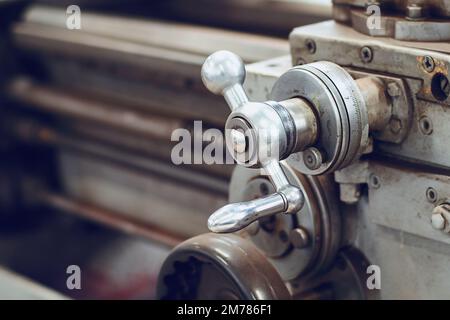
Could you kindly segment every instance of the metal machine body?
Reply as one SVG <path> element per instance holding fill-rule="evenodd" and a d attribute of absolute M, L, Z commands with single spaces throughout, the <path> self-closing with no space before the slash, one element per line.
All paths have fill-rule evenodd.
<path fill-rule="evenodd" d="M 226 124 L 228 147 L 239 165 L 232 176 L 229 196 L 230 204 L 215 212 L 209 219 L 209 230 L 222 233 L 235 232 L 252 242 L 268 259 L 281 277 L 293 298 L 306 299 L 310 297 L 343 299 L 364 298 L 399 299 L 450 299 L 449 243 L 450 155 L 447 147 L 450 137 L 449 124 L 450 88 L 449 82 L 450 48 L 445 34 L 449 31 L 448 4 L 444 1 L 424 1 L 420 4 L 403 6 L 400 2 L 386 12 L 396 16 L 397 29 L 386 30 L 393 25 L 386 23 L 379 35 L 361 30 L 359 12 L 366 8 L 357 1 L 336 1 L 334 9 L 335 20 L 297 28 L 289 36 L 291 55 L 248 65 L 245 86 L 248 98 L 242 89 L 243 75 L 233 71 L 238 63 L 235 56 L 223 53 L 211 56 L 205 63 L 203 77 L 206 86 L 214 93 L 224 95 L 232 110 Z M 235 156 L 249 151 L 252 138 L 245 140 L 233 134 L 233 130 L 245 131 L 246 126 L 257 131 L 273 127 L 280 144 L 276 157 L 249 165 Z M 299 198 L 291 200 L 283 194 L 283 185 L 298 191 Z M 369 284 L 373 269 L 380 271 L 381 281 L 375 288 Z M 212 59 L 218 73 L 214 79 L 207 76 Z M 434 29 L 438 38 L 425 36 L 420 30 Z M 427 15 L 415 16 L 417 7 L 430 9 Z M 290 149 L 286 147 L 290 134 L 295 141 Z M 401 31 L 406 28 L 412 32 L 407 38 Z M 406 17 L 399 18 L 397 13 L 406 11 Z M 265 117 L 272 119 L 271 123 L 258 120 Z M 305 110 L 312 111 L 313 117 L 305 116 Z M 261 148 L 260 141 L 253 143 Z M 229 74 L 239 75 L 230 79 Z M 164 266 L 160 279 L 164 278 Z"/>

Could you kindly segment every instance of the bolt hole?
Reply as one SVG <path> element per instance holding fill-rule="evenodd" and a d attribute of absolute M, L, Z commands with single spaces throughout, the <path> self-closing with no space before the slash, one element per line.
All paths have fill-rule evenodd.
<path fill-rule="evenodd" d="M 376 175 L 372 174 L 369 178 L 369 181 L 370 185 L 374 188 L 379 188 L 381 183 L 380 184 L 380 180 Z"/>
<path fill-rule="evenodd" d="M 431 86 L 431 90 L 434 97 L 436 99 L 440 101 L 444 101 L 445 100 L 449 97 L 450 93 L 450 87 L 449 80 L 444 74 L 440 73 L 436 73 L 433 77 L 432 79 Z"/>
<path fill-rule="evenodd" d="M 432 133 L 433 129 L 431 121 L 426 117 L 422 117 L 419 121 L 419 126 L 422 133 L 426 135 L 430 135 Z"/>
<path fill-rule="evenodd" d="M 434 203 L 436 202 L 438 197 L 437 193 L 435 189 L 430 187 L 426 191 L 426 196 L 429 202 Z"/>

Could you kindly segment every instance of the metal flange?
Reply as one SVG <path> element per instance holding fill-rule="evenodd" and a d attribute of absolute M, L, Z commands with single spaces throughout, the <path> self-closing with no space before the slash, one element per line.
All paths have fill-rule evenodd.
<path fill-rule="evenodd" d="M 304 174 L 319 175 L 337 170 L 349 164 L 357 158 L 366 147 L 369 141 L 369 129 L 367 112 L 364 100 L 353 78 L 342 68 L 332 63 L 326 62 L 317 62 L 293 68 L 279 78 L 272 89 L 271 98 L 278 101 L 299 97 L 308 101 L 314 109 L 319 120 L 319 137 L 316 144 L 324 155 L 322 164 L 314 168 L 307 164 L 307 159 L 304 152 L 293 153 L 287 160 L 290 165 Z"/>

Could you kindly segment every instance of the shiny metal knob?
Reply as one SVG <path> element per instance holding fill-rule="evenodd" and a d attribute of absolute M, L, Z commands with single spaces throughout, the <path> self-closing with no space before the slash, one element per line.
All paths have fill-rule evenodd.
<path fill-rule="evenodd" d="M 246 73 L 244 64 L 241 58 L 232 52 L 226 51 L 217 51 L 207 58 L 202 67 L 202 81 L 209 91 L 217 95 L 222 94 L 226 100 L 229 106 L 232 111 L 244 104 L 248 102 L 248 98 L 242 86 L 245 80 Z"/>
<path fill-rule="evenodd" d="M 250 201 L 226 205 L 211 215 L 208 221 L 208 228 L 214 232 L 232 232 L 242 229 L 254 221 L 262 217 L 279 213 L 296 213 L 303 207 L 304 197 L 300 189 L 291 185 L 281 167 L 279 162 L 282 155 L 277 151 L 288 149 L 286 140 L 297 133 L 293 132 L 286 133 L 286 126 L 284 121 L 289 118 L 289 111 L 275 102 L 250 102 L 242 86 L 245 79 L 245 67 L 243 61 L 236 55 L 227 51 L 218 51 L 207 58 L 202 68 L 202 79 L 206 87 L 213 93 L 223 95 L 232 111 L 227 121 L 226 127 L 230 132 L 226 133 L 227 145 L 238 164 L 247 165 L 239 156 L 246 152 L 253 150 L 252 156 L 258 166 L 262 168 L 269 177 L 276 188 L 276 193 L 263 198 Z M 269 139 L 261 139 L 258 134 L 265 130 L 269 132 Z M 247 140 L 245 135 L 246 131 L 252 131 L 252 139 Z M 262 151 L 268 150 L 273 152 L 262 155 Z"/>

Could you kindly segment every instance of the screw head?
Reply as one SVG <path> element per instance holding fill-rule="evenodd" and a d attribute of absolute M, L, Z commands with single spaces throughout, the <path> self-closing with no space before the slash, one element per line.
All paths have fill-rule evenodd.
<path fill-rule="evenodd" d="M 431 222 L 432 226 L 435 230 L 442 230 L 445 228 L 446 222 L 445 218 L 440 214 L 432 214 L 431 218 Z"/>
<path fill-rule="evenodd" d="M 368 63 L 372 61 L 373 57 L 373 52 L 371 48 L 366 46 L 364 47 L 362 47 L 360 51 L 360 56 L 361 60 L 365 63 Z"/>
<path fill-rule="evenodd" d="M 447 202 L 445 202 L 441 204 L 436 206 L 433 210 L 431 217 L 431 223 L 433 228 L 437 230 L 441 230 L 447 233 L 450 233 L 449 223 L 450 215 L 450 204 Z"/>
<path fill-rule="evenodd" d="M 422 60 L 422 65 L 426 72 L 427 71 L 429 73 L 433 72 L 435 68 L 435 64 L 434 59 L 430 56 L 424 56 Z"/>
<path fill-rule="evenodd" d="M 303 156 L 304 162 L 307 168 L 311 170 L 315 170 L 319 168 L 322 164 L 323 162 L 323 157 L 321 153 L 317 148 L 313 147 L 309 148 L 303 152 Z"/>
<path fill-rule="evenodd" d="M 302 249 L 308 247 L 310 240 L 309 234 L 307 230 L 304 228 L 300 226 L 290 231 L 289 238 L 293 246 L 298 249 Z"/>
<path fill-rule="evenodd" d="M 397 118 L 391 118 L 389 121 L 389 125 L 390 131 L 394 134 L 398 134 L 401 130 L 403 126 L 401 120 Z"/>

